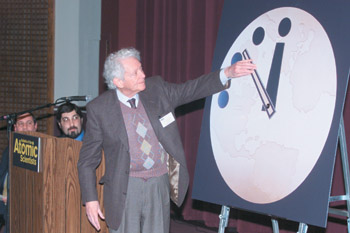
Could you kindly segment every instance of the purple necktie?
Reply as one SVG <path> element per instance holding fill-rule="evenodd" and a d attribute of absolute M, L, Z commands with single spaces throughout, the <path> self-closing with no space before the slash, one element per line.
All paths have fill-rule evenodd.
<path fill-rule="evenodd" d="M 130 99 L 126 102 L 128 102 L 130 104 L 131 108 L 136 109 L 136 103 L 135 105 L 136 99 L 134 98 Z"/>

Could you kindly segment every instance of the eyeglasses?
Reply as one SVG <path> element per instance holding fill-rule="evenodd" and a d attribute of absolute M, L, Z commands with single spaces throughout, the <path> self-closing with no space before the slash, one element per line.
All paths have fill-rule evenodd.
<path fill-rule="evenodd" d="M 31 127 L 29 126 L 33 126 L 34 125 L 34 121 L 30 120 L 26 122 L 20 121 L 15 124 L 19 127 L 24 127 L 25 125 Z"/>

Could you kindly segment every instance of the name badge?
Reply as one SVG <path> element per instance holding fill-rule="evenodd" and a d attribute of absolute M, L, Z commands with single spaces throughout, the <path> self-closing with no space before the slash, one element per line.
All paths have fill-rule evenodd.
<path fill-rule="evenodd" d="M 172 112 L 169 112 L 169 113 L 159 119 L 163 127 L 164 128 L 170 124 L 171 123 L 175 121 L 174 114 L 173 116 Z"/>

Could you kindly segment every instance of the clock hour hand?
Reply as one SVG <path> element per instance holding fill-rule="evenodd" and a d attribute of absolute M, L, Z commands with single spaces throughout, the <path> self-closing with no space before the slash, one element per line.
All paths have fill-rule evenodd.
<path fill-rule="evenodd" d="M 257 71 L 255 69 L 254 71 L 251 75 L 258 92 L 261 100 L 263 104 L 263 107 L 267 114 L 270 119 L 276 111 L 273 103 L 270 98 L 270 97 L 260 78 Z M 242 53 L 243 58 L 246 60 L 251 59 L 247 50 L 245 49 Z"/>

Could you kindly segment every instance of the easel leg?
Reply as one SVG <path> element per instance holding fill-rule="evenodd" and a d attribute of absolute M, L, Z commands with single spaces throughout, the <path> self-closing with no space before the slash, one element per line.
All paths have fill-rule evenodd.
<path fill-rule="evenodd" d="M 335 196 L 330 196 L 329 198 L 329 202 L 342 201 L 346 201 L 347 206 L 346 210 L 342 210 L 334 208 L 329 208 L 329 213 L 347 217 L 347 227 L 348 233 L 350 233 L 350 178 L 349 163 L 347 149 L 345 131 L 343 115 L 340 120 L 339 130 L 338 134 L 340 149 L 340 154 L 341 158 L 342 166 L 344 181 L 345 195 Z"/>
<path fill-rule="evenodd" d="M 272 218 L 271 220 L 272 222 L 273 233 L 279 233 L 279 229 L 278 220 Z M 299 224 L 298 232 L 296 233 L 307 233 L 308 225 L 304 223 L 299 223 Z"/>
<path fill-rule="evenodd" d="M 219 215 L 220 221 L 219 229 L 218 233 L 223 233 L 225 232 L 225 228 L 226 228 L 228 224 L 228 220 L 230 209 L 229 207 L 223 205 L 221 210 L 221 214 Z"/>
<path fill-rule="evenodd" d="M 299 228 L 297 233 L 306 233 L 308 228 L 308 225 L 304 223 L 299 223 Z"/>
<path fill-rule="evenodd" d="M 349 175 L 350 177 L 349 165 L 347 149 L 344 122 L 343 115 L 340 120 L 339 135 L 340 152 L 341 156 L 342 163 L 342 167 L 344 179 L 345 194 L 346 198 L 347 208 L 347 219 L 348 233 L 350 233 L 350 218 L 349 220 L 350 214 L 350 182 Z"/>
<path fill-rule="evenodd" d="M 274 219 L 271 219 L 272 223 L 273 233 L 279 233 L 279 229 L 278 220 Z"/>

